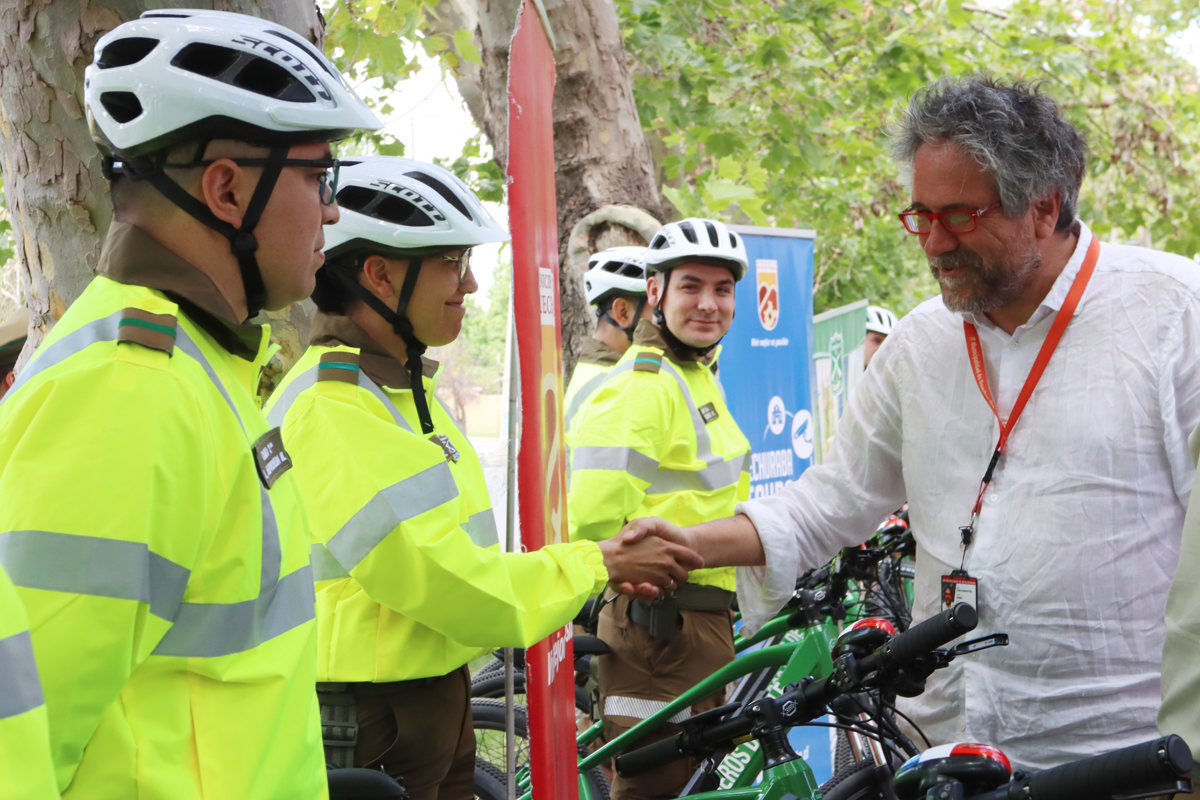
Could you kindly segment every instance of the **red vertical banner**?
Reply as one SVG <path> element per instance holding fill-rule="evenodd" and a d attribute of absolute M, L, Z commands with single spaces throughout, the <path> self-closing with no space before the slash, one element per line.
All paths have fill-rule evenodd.
<path fill-rule="evenodd" d="M 521 401 L 521 429 L 518 462 L 518 510 L 522 544 L 530 550 L 564 540 L 566 503 L 562 397 L 563 393 L 552 105 L 555 81 L 554 54 L 543 19 L 533 0 L 522 1 L 510 49 L 508 88 L 508 198 L 513 256 L 513 299 L 519 361 L 519 389 Z M 533 795 L 536 800 L 575 800 L 577 796 L 572 628 L 568 625 L 527 651 L 527 692 Z"/>

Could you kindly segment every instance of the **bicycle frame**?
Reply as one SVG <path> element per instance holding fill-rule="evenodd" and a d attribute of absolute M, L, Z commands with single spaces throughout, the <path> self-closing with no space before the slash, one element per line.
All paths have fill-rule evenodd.
<path fill-rule="evenodd" d="M 815 604 L 807 607 L 801 618 L 793 608 L 771 620 L 751 637 L 733 636 L 738 657 L 626 732 L 580 760 L 578 764 L 580 800 L 593 800 L 584 778 L 586 773 L 640 742 L 676 714 L 732 682 L 768 670 L 775 671 L 762 695 L 774 698 L 782 696 L 786 687 L 806 677 L 820 678 L 828 675 L 832 667 L 831 648 L 838 635 L 841 619 L 817 613 Z M 724 757 L 716 771 L 720 778 L 720 789 L 685 795 L 692 800 L 735 800 L 746 799 L 767 800 L 789 794 L 800 800 L 820 797 L 818 784 L 810 766 L 799 756 L 764 767 L 764 757 L 758 741 L 752 739 L 739 745 Z M 836 604 L 844 608 L 861 609 L 864 590 L 854 579 L 841 585 L 852 601 L 835 591 L 834 597 L 842 596 Z M 523 768 L 516 777 L 520 800 L 531 800 L 529 769 Z M 581 747 L 591 744 L 602 735 L 602 722 L 597 722 L 576 738 Z M 782 642 L 754 650 L 750 649 L 772 640 Z M 813 595 L 814 601 L 825 602 L 825 595 Z M 905 593 L 911 592 L 911 582 L 905 582 Z M 750 682 L 747 686 L 761 686 L 761 677 L 757 684 Z M 850 620 L 861 616 L 851 613 Z"/>
<path fill-rule="evenodd" d="M 581 775 L 641 741 L 678 713 L 737 679 L 764 669 L 778 668 L 778 681 L 782 687 L 808 676 L 823 677 L 832 670 L 828 636 L 821 627 L 814 631 L 802 630 L 798 641 L 767 647 L 744 655 L 722 667 L 640 723 L 579 761 L 578 768 Z M 806 764 L 800 759 L 766 769 L 763 773 L 763 783 L 755 787 L 697 794 L 692 798 L 761 798 L 766 799 L 775 795 L 761 795 L 761 791 L 783 779 L 792 793 L 804 787 L 805 794 L 797 794 L 798 798 L 815 797 L 817 784 Z M 523 800 L 531 798 L 528 775 L 523 773 L 517 782 Z M 580 737 L 581 744 L 593 741 L 599 736 L 601 723 L 597 723 Z M 581 783 L 580 800 L 591 800 L 589 790 Z"/>

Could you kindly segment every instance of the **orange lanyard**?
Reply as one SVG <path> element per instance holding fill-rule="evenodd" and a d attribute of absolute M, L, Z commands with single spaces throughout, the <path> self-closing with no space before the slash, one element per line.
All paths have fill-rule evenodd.
<path fill-rule="evenodd" d="M 968 526 L 961 528 L 964 557 L 974 532 L 974 525 L 981 510 L 984 495 L 993 475 L 1009 436 L 1042 375 L 1067 326 L 1071 319 L 1097 263 L 1100 248 L 1098 240 L 1093 234 L 1084 262 L 1055 318 L 1007 420 L 1000 416 L 989 388 L 981 343 L 975 326 L 968 321 L 963 320 L 967 349 L 974 377 L 981 393 L 996 417 L 1000 427 L 1000 434 L 992 456 L 981 483 Z"/>

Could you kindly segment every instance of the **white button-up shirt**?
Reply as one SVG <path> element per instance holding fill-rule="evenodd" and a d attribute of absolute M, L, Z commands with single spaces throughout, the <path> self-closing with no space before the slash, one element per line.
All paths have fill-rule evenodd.
<path fill-rule="evenodd" d="M 987 492 L 964 566 L 978 581 L 979 633 L 1008 632 L 1012 644 L 962 657 L 929 679 L 926 693 L 904 707 L 934 743 L 966 740 L 996 744 L 1021 766 L 1040 768 L 1155 737 L 1166 591 L 1177 564 L 1181 528 L 1195 470 L 1186 439 L 1200 419 L 1200 266 L 1184 258 L 1150 250 L 1105 244 L 1086 293 L 1016 425 Z M 991 391 L 1001 416 L 1009 413 L 1086 253 L 1093 234 L 1081 224 L 1077 249 L 1037 311 L 1010 336 L 982 316 L 949 312 L 939 297 L 924 303 L 903 319 L 878 351 L 839 423 L 835 444 L 825 464 L 810 469 L 780 494 L 738 506 L 755 522 L 766 553 L 766 566 L 738 570 L 739 604 L 750 627 L 761 625 L 790 596 L 797 574 L 824 562 L 841 547 L 861 542 L 883 516 L 907 499 L 917 544 L 914 621 L 931 616 L 940 609 L 940 578 L 964 562 L 959 527 L 966 525 L 999 433 L 999 424 L 975 383 L 964 342 L 964 315 L 978 327 Z"/>

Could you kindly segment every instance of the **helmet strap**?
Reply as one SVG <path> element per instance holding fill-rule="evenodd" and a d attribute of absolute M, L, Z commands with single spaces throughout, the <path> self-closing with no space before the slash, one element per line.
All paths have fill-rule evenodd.
<path fill-rule="evenodd" d="M 335 270 L 334 275 L 369 307 L 392 326 L 393 331 L 405 342 L 406 352 L 405 367 L 409 374 L 414 402 L 423 433 L 432 433 L 434 429 L 423 382 L 423 364 L 422 357 L 428 346 L 418 339 L 406 312 L 422 266 L 422 258 L 411 257 L 402 286 L 396 309 L 390 308 L 378 297 L 343 270 Z"/>
<path fill-rule="evenodd" d="M 229 241 L 231 251 L 237 260 L 247 305 L 247 319 L 254 316 L 265 307 L 267 296 L 260 269 L 256 259 L 257 241 L 252 232 L 257 225 L 274 189 L 283 167 L 282 162 L 289 149 L 286 145 L 270 148 L 268 161 L 259 179 L 240 227 L 236 227 L 214 215 L 209 207 L 167 176 L 161 167 L 167 153 L 160 153 L 158 159 L 148 156 L 123 160 L 120 168 L 111 171 L 129 176 L 132 180 L 146 180 L 175 205 L 201 223 L 223 235 Z M 201 154 L 206 143 L 202 143 L 197 152 Z"/>
<path fill-rule="evenodd" d="M 665 301 L 671 271 L 662 272 L 663 282 L 658 302 L 653 309 L 653 320 L 658 327 L 665 342 L 676 352 L 693 355 L 695 360 L 699 361 L 709 354 L 719 343 L 720 339 L 708 346 L 700 348 L 689 345 L 683 342 L 671 332 L 667 324 L 662 308 Z"/>
<path fill-rule="evenodd" d="M 632 319 L 628 326 L 623 326 L 607 311 L 600 314 L 600 318 L 604 320 L 613 326 L 624 332 L 629 342 L 633 341 L 634 333 L 646 305 L 647 299 L 646 295 L 641 295 L 634 309 Z"/>

